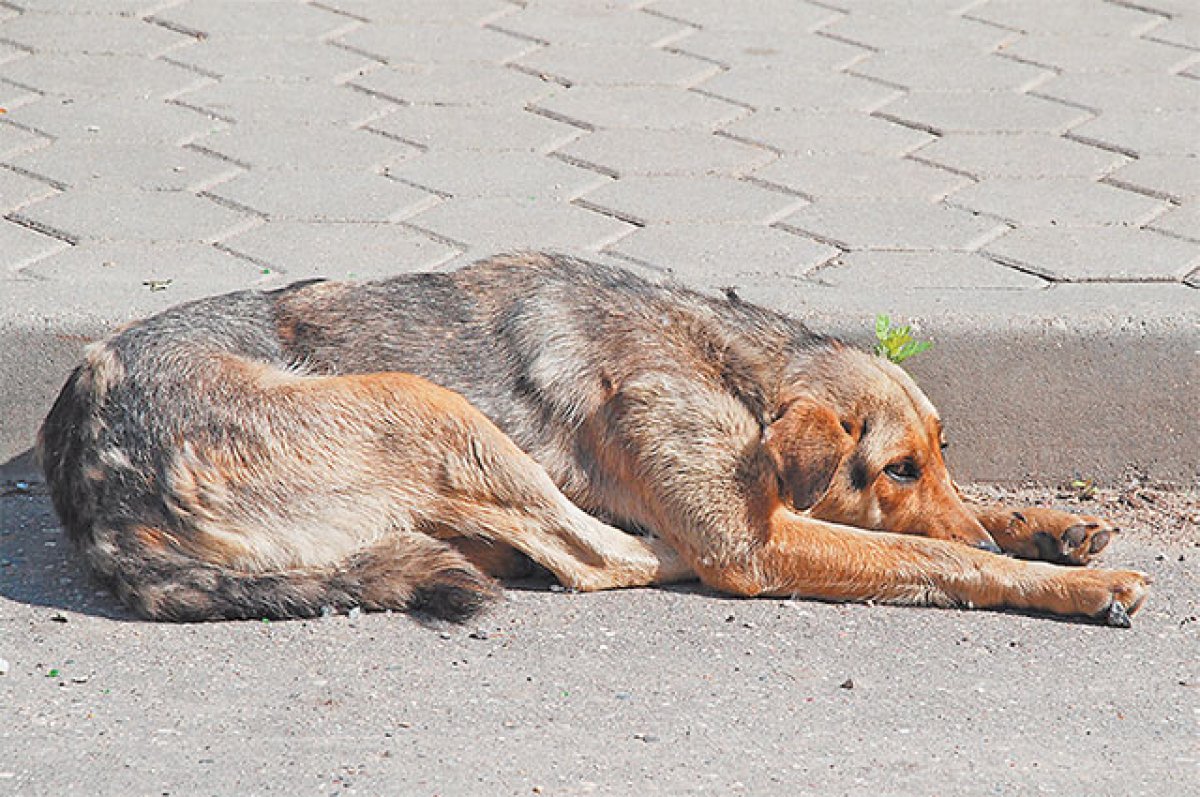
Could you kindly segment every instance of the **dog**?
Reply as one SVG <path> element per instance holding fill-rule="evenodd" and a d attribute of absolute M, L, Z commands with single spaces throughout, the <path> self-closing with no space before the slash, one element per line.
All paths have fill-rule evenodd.
<path fill-rule="evenodd" d="M 905 371 L 885 359 L 809 331 L 801 322 L 730 296 L 717 298 L 563 256 L 528 253 L 496 257 L 452 273 L 408 274 L 376 282 L 305 281 L 272 291 L 243 291 L 180 305 L 89 346 L 39 431 L 38 450 L 57 514 L 86 566 L 140 616 L 170 621 L 302 617 L 349 608 L 406 610 L 448 620 L 465 620 L 499 593 L 499 582 L 535 562 L 572 590 L 587 591 L 698 580 L 722 593 L 1043 612 L 1127 626 L 1147 595 L 1149 579 L 1139 572 L 1080 568 L 1105 546 L 1116 530 L 1098 519 L 1045 509 L 972 508 L 962 500 L 943 463 L 944 433 L 937 411 Z"/>

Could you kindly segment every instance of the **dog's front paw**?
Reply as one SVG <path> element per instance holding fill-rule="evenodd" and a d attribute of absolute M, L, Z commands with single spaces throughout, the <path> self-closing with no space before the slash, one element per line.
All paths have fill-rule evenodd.
<path fill-rule="evenodd" d="M 1001 549 L 1018 557 L 1072 565 L 1085 565 L 1099 554 L 1111 541 L 1118 529 L 1100 518 L 1073 514 L 1065 511 L 1042 508 L 1025 508 L 989 512 L 987 517 L 980 517 Z"/>

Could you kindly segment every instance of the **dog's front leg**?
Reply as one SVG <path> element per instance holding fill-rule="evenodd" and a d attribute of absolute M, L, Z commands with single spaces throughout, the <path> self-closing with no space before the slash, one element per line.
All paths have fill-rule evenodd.
<path fill-rule="evenodd" d="M 1064 511 L 1038 507 L 1017 509 L 1000 507 L 973 507 L 974 514 L 1004 552 L 1021 558 L 1076 565 L 1086 564 L 1107 546 L 1118 530 L 1113 526 L 1098 517 L 1077 515 Z"/>
<path fill-rule="evenodd" d="M 770 513 L 758 542 L 734 561 L 712 562 L 701 556 L 695 565 L 702 579 L 714 587 L 740 595 L 800 596 L 831 600 L 875 601 L 902 604 L 1035 610 L 1059 615 L 1094 617 L 1114 625 L 1128 625 L 1130 616 L 1139 608 L 1147 592 L 1148 579 L 1138 572 L 1067 568 L 1039 562 L 1024 562 L 946 541 L 858 530 L 808 518 L 780 507 Z"/>

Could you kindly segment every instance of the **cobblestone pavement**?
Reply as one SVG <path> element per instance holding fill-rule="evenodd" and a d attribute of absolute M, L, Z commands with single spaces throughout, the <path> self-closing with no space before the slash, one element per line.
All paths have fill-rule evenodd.
<path fill-rule="evenodd" d="M 0 336 L 7 342 L 0 404 L 16 419 L 0 437 L 0 462 L 27 448 L 34 422 L 77 353 L 79 341 L 118 321 L 197 296 L 307 277 L 370 278 L 416 269 L 448 269 L 499 250 L 526 247 L 577 252 L 704 288 L 736 286 L 748 297 L 858 330 L 883 310 L 924 321 L 948 338 L 943 365 L 954 372 L 955 334 L 974 327 L 1014 336 L 1035 319 L 1068 327 L 1068 348 L 1095 335 L 1166 324 L 1129 343 L 1164 361 L 1171 389 L 1193 389 L 1200 262 L 1200 7 L 1194 0 L 879 0 L 706 0 L 511 2 L 500 0 L 3 0 L 0 17 Z M 994 469 L 971 463 L 975 476 L 1061 473 L 1073 461 L 1102 460 L 1113 439 L 1046 463 L 989 452 Z M 1063 380 L 1049 393 L 1101 392 L 1108 370 L 1131 369 L 1134 393 L 1144 385 L 1145 363 L 1135 358 Z M 981 417 L 932 363 L 931 392 L 960 416 Z M 1154 417 L 1173 445 L 1196 428 L 1177 412 Z M 1184 481 L 1198 470 L 1195 456 L 1161 466 L 1162 474 Z M 966 341 L 976 362 L 997 347 Z M 1018 367 L 1026 351 L 984 366 Z M 1108 417 L 1077 403 L 1067 416 Z M 1126 458 L 1154 471 L 1150 455 Z"/>

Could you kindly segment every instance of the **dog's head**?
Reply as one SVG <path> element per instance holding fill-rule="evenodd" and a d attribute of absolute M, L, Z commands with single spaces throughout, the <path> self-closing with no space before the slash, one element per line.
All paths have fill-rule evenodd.
<path fill-rule="evenodd" d="M 796 509 L 819 519 L 860 527 L 957 541 L 995 551 L 995 542 L 963 503 L 949 475 L 941 451 L 946 446 L 941 422 L 932 404 L 903 370 L 884 359 L 847 347 L 834 346 L 807 362 L 803 375 L 784 391 L 764 437 L 764 445 L 775 465 L 782 499 Z"/>

